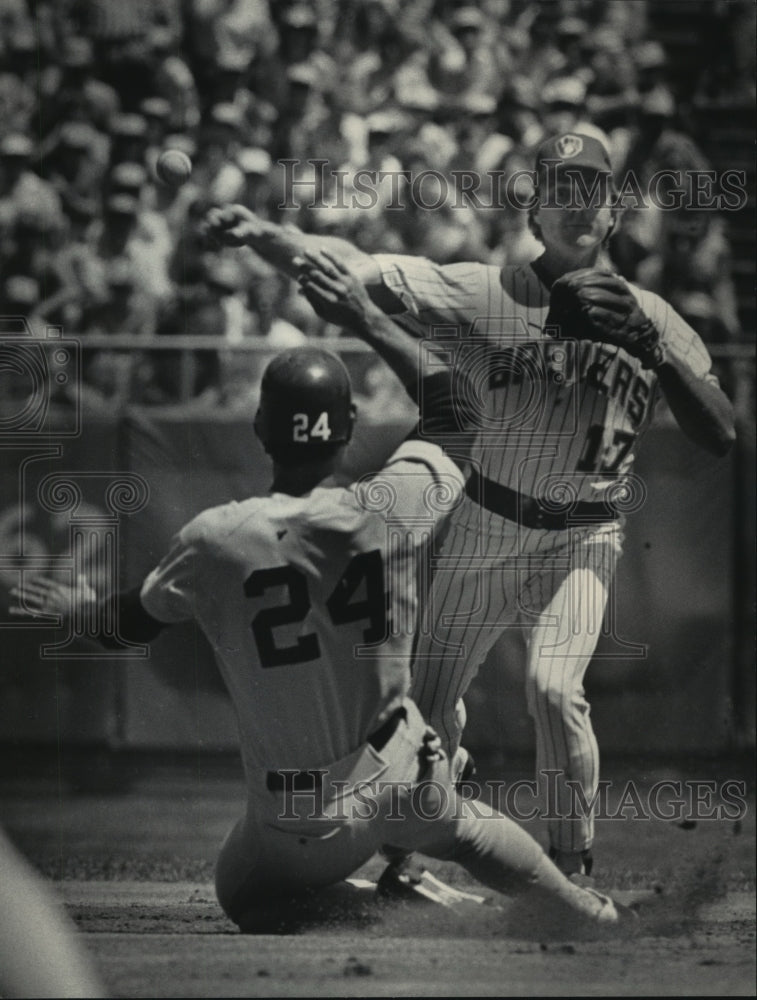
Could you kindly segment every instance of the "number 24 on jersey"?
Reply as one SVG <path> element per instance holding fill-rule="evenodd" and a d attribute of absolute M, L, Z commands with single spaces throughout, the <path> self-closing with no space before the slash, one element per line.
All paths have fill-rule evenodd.
<path fill-rule="evenodd" d="M 283 646 L 277 644 L 274 630 L 278 627 L 302 622 L 312 606 L 306 576 L 298 569 L 290 565 L 255 570 L 244 583 L 244 593 L 249 598 L 260 598 L 269 588 L 280 587 L 287 589 L 284 603 L 260 609 L 250 623 L 263 668 L 282 666 L 312 661 L 320 657 L 321 653 L 318 637 L 314 632 L 298 636 L 295 643 Z M 385 591 L 383 559 L 380 551 L 377 549 L 357 554 L 349 563 L 325 604 L 334 627 L 363 620 L 368 622 L 362 636 L 364 643 L 380 643 L 387 635 L 387 596 Z M 357 592 L 363 582 L 365 597 L 356 598 Z"/>

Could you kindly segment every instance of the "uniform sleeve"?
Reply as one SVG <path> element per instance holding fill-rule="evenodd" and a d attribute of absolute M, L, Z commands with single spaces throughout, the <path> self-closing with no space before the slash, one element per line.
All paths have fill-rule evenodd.
<path fill-rule="evenodd" d="M 191 534 L 184 529 L 173 540 L 170 550 L 155 569 L 146 578 L 141 588 L 140 599 L 142 605 L 149 615 L 163 623 L 175 623 L 191 619 L 194 615 L 196 600 L 195 588 L 199 575 L 199 553 L 197 545 Z"/>
<path fill-rule="evenodd" d="M 712 360 L 702 340 L 693 328 L 660 296 L 644 290 L 633 289 L 645 313 L 654 323 L 659 332 L 663 344 L 690 367 L 695 376 L 715 385 L 719 385 L 718 379 L 712 372 Z"/>
<path fill-rule="evenodd" d="M 448 328 L 461 324 L 469 325 L 479 313 L 490 314 L 493 306 L 489 300 L 490 270 L 498 280 L 499 270 L 476 262 L 439 265 L 425 258 L 400 255 L 377 254 L 372 257 L 379 265 L 384 283 L 404 305 L 405 313 L 392 316 L 407 328 L 424 336 L 429 336 L 429 327 L 435 325 Z"/>
<path fill-rule="evenodd" d="M 406 525 L 415 529 L 435 529 L 462 500 L 465 480 L 460 469 L 436 444 L 418 440 L 408 440 L 399 446 L 379 473 L 361 480 L 355 487 L 358 504 L 365 509 L 383 513 L 388 522 Z"/>

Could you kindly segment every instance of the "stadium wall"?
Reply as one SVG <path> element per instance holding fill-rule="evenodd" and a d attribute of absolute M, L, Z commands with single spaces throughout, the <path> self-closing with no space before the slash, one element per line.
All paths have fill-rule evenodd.
<path fill-rule="evenodd" d="M 625 546 L 613 595 L 614 629 L 602 638 L 586 684 L 599 742 L 605 752 L 718 753 L 738 744 L 739 701 L 746 691 L 737 661 L 736 574 L 739 540 L 734 533 L 734 459 L 707 459 L 674 426 L 663 423 L 646 434 L 636 470 L 647 486 L 647 501 L 627 522 Z M 66 573 L 72 523 L 103 513 L 103 473 L 129 472 L 144 481 L 150 494 L 139 510 L 112 518 L 97 529 L 103 539 L 117 522 L 120 586 L 135 586 L 165 551 L 173 532 L 204 507 L 265 492 L 269 485 L 269 465 L 246 419 L 212 414 L 136 410 L 88 421 L 86 435 L 54 448 L 7 450 L 0 480 L 0 529 L 4 542 L 0 568 L 1 600 L 18 577 L 19 560 L 47 561 Z M 235 719 L 202 634 L 190 624 L 166 632 L 153 644 L 148 658 L 102 659 L 99 646 L 85 639 L 41 657 L 39 647 L 66 640 L 62 629 L 19 627 L 3 613 L 0 739 L 18 742 L 73 744 L 103 743 L 112 748 L 227 749 L 236 746 Z M 467 699 L 469 716 L 466 744 L 478 752 L 528 753 L 534 744 L 522 690 L 523 641 L 518 633 L 506 635 L 489 657 Z M 351 476 L 376 468 L 407 430 L 407 423 L 359 426 L 347 457 Z M 40 505 L 40 484 L 54 472 L 64 472 L 82 491 L 79 508 L 53 512 Z"/>

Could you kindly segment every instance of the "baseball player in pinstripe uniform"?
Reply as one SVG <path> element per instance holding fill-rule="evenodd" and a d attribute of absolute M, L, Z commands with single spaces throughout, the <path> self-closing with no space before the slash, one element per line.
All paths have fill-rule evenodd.
<path fill-rule="evenodd" d="M 606 150 L 595 138 L 570 133 L 544 142 L 536 155 L 537 199 L 530 219 L 546 250 L 533 264 L 497 269 L 471 263 L 439 268 L 429 262 L 377 257 L 383 279 L 424 332 L 446 323 L 458 327 L 460 363 L 482 374 L 478 381 L 482 417 L 464 503 L 455 514 L 435 576 L 428 615 L 434 624 L 418 635 L 411 692 L 428 721 L 437 728 L 451 757 L 460 741 L 458 701 L 504 629 L 521 629 L 526 643 L 526 697 L 535 728 L 537 781 L 555 781 L 556 799 L 547 822 L 551 855 L 563 872 L 590 874 L 594 826 L 591 809 L 578 809 L 568 781 L 578 783 L 590 804 L 599 780 L 598 750 L 583 689 L 584 675 L 597 644 L 616 563 L 622 551 L 624 516 L 644 504 L 644 485 L 631 473 L 638 441 L 649 423 L 660 390 L 683 429 L 702 446 L 723 455 L 734 437 L 731 408 L 711 371 L 710 358 L 698 335 L 659 297 L 602 272 L 602 251 L 618 218 L 608 203 L 586 207 L 574 180 L 579 175 L 586 187 L 611 174 Z M 604 331 L 590 328 L 587 315 L 573 318 L 568 331 L 554 297 L 560 281 L 595 282 L 600 297 L 618 291 L 655 343 L 621 347 L 608 322 Z"/>
<path fill-rule="evenodd" d="M 347 253 L 380 307 L 418 337 L 439 341 L 455 366 L 468 372 L 479 427 L 468 470 L 465 500 L 453 514 L 417 637 L 412 693 L 425 717 L 442 737 L 448 756 L 456 755 L 464 716 L 461 699 L 485 657 L 505 629 L 521 629 L 527 645 L 526 690 L 536 732 L 538 781 L 550 772 L 558 798 L 548 826 L 550 853 L 563 872 L 589 874 L 594 830 L 591 809 L 575 817 L 569 781 L 577 784 L 590 804 L 599 778 L 598 752 L 582 681 L 597 642 L 615 566 L 622 549 L 624 514 L 643 504 L 644 488 L 632 472 L 637 443 L 650 421 L 660 391 L 684 432 L 708 451 L 724 455 L 735 438 L 731 406 L 711 372 L 709 355 L 695 331 L 661 298 L 608 273 L 604 250 L 619 216 L 609 197 L 593 199 L 589 193 L 597 183 L 612 193 L 611 167 L 605 147 L 593 137 L 571 133 L 546 139 L 535 155 L 536 194 L 529 218 L 546 251 L 532 264 L 500 268 L 473 262 L 439 266 L 426 259 L 391 255 L 364 255 L 339 239 L 309 236 L 258 219 L 240 205 L 214 211 L 214 226 L 223 227 L 227 239 L 247 244 L 293 275 L 304 247 L 332 245 Z M 570 323 L 562 330 L 562 314 L 549 306 L 560 303 Z"/>
<path fill-rule="evenodd" d="M 416 566 L 419 552 L 463 494 L 464 475 L 439 444 L 410 435 L 375 476 L 342 489 L 331 480 L 355 422 L 348 373 L 337 356 L 317 348 L 300 348 L 275 357 L 264 373 L 255 429 L 275 465 L 271 495 L 206 510 L 177 533 L 169 553 L 134 592 L 122 595 L 117 605 L 122 638 L 149 642 L 168 624 L 195 618 L 210 642 L 237 712 L 248 796 L 245 812 L 223 844 L 216 871 L 217 896 L 226 913 L 243 929 L 255 927 L 262 902 L 338 882 L 366 862 L 385 840 L 441 858 L 457 859 L 488 886 L 504 892 L 521 892 L 589 928 L 617 925 L 620 912 L 608 896 L 574 885 L 552 865 L 538 843 L 508 818 L 491 810 L 484 816 L 454 796 L 440 742 L 407 695 L 417 612 Z M 421 371 L 416 342 L 372 304 L 362 284 L 336 258 L 321 253 L 304 260 L 300 278 L 305 293 L 324 318 L 348 325 L 388 361 L 415 399 L 421 390 L 434 439 L 442 440 L 459 428 L 449 367 Z M 91 603 L 95 595 L 78 580 L 73 590 L 43 578 L 16 590 L 17 613 L 70 610 L 72 600 Z"/>

